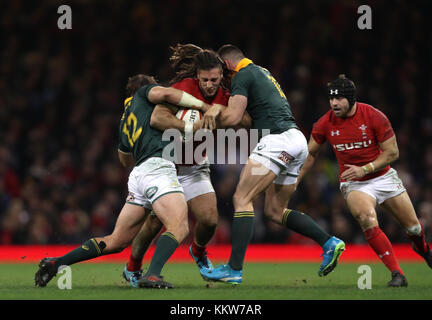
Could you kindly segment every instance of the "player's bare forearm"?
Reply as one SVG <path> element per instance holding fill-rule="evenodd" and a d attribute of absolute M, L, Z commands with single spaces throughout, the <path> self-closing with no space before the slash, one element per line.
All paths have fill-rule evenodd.
<path fill-rule="evenodd" d="M 312 135 L 311 134 L 308 144 L 308 154 L 307 158 L 300 171 L 298 176 L 296 185 L 298 185 L 304 177 L 310 170 L 313 166 L 318 155 L 321 147 L 321 145 L 316 142 Z"/>
<path fill-rule="evenodd" d="M 379 143 L 380 149 L 381 147 L 382 152 L 373 163 L 375 170 L 378 170 L 383 168 L 397 160 L 399 157 L 399 150 L 397 144 L 396 138 L 397 137 L 393 136 L 392 137 L 383 142 Z"/>
<path fill-rule="evenodd" d="M 234 127 L 234 129 L 246 128 L 247 129 L 251 128 L 253 124 L 253 121 L 249 114 L 246 112 L 244 112 L 243 116 L 238 124 L 231 127 Z M 217 127 L 220 128 L 224 128 L 229 127 L 231 126 L 224 126 L 220 119 L 217 119 Z M 225 124 L 229 122 L 228 120 Z"/>
<path fill-rule="evenodd" d="M 231 96 L 228 102 L 228 107 L 221 111 L 219 119 L 221 126 L 226 127 L 232 127 L 240 124 L 241 120 L 248 120 L 244 116 L 246 110 L 247 104 L 247 97 L 240 95 Z"/>
<path fill-rule="evenodd" d="M 253 124 L 253 121 L 251 117 L 248 112 L 245 111 L 243 114 L 243 116 L 239 124 L 240 127 L 247 128 L 251 128 Z"/>
<path fill-rule="evenodd" d="M 357 166 L 349 164 L 345 164 L 346 170 L 341 174 L 341 178 L 350 181 L 350 180 L 359 179 L 363 178 L 366 175 L 377 171 L 385 167 L 390 164 L 398 158 L 398 155 L 391 151 L 387 151 L 382 153 L 373 161 L 363 166 Z"/>
<path fill-rule="evenodd" d="M 399 156 L 399 152 L 397 150 L 397 152 L 390 150 L 386 150 L 388 151 L 383 151 L 377 158 L 377 159 L 372 162 L 374 167 L 374 171 L 380 170 L 381 169 L 392 163 L 397 160 Z"/>
<path fill-rule="evenodd" d="M 166 106 L 158 104 L 152 113 L 150 120 L 150 126 L 161 131 L 169 129 L 176 129 L 182 131 L 184 130 L 185 123 L 174 115 L 172 110 Z"/>
<path fill-rule="evenodd" d="M 240 124 L 243 118 L 242 115 L 236 114 L 238 113 L 229 112 L 227 108 L 221 112 L 218 120 L 218 124 L 223 128 L 229 127 L 233 127 Z"/>
<path fill-rule="evenodd" d="M 341 174 L 341 178 L 347 180 L 359 179 L 364 177 L 366 175 L 380 170 L 397 160 L 399 156 L 399 152 L 396 141 L 396 139 L 394 136 L 379 144 L 382 152 L 375 160 L 368 163 L 362 166 L 357 166 L 349 164 L 346 164 L 347 169 Z"/>
<path fill-rule="evenodd" d="M 156 86 L 152 88 L 149 92 L 148 97 L 151 102 L 155 104 L 169 103 L 180 106 L 184 108 L 188 108 L 206 112 L 210 107 L 209 105 L 191 95 L 184 91 L 175 88 L 169 87 Z"/>
<path fill-rule="evenodd" d="M 304 176 L 308 173 L 315 163 L 316 157 L 310 154 L 309 154 L 299 173 L 299 176 L 297 177 L 297 181 L 296 185 L 299 185 L 302 180 L 303 180 Z"/>

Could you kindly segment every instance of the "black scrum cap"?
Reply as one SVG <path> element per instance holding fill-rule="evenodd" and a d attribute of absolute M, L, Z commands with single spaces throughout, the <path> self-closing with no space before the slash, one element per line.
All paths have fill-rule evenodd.
<path fill-rule="evenodd" d="M 334 97 L 343 97 L 347 99 L 351 108 L 354 104 L 356 100 L 356 88 L 353 82 L 347 78 L 346 78 L 344 74 L 340 74 L 338 78 L 327 84 L 328 94 L 329 98 Z"/>

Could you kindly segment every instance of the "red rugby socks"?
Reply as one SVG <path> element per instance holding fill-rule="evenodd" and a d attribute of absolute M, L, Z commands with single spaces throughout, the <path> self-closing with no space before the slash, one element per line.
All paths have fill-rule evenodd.
<path fill-rule="evenodd" d="M 137 271 L 141 270 L 142 264 L 142 259 L 135 259 L 131 254 L 129 257 L 129 260 L 127 264 L 127 270 L 130 271 Z"/>
<path fill-rule="evenodd" d="M 373 227 L 364 231 L 365 237 L 369 244 L 388 269 L 392 272 L 396 270 L 400 272 L 403 276 L 403 272 L 401 269 L 394 253 L 393 254 L 393 249 L 391 244 L 389 240 L 382 230 L 378 227 Z"/>
<path fill-rule="evenodd" d="M 206 248 L 205 246 L 203 247 L 200 246 L 195 243 L 195 241 L 193 241 L 192 244 L 192 253 L 195 257 L 199 258 L 201 257 L 205 254 Z"/>
<path fill-rule="evenodd" d="M 421 228 L 421 230 L 419 234 L 411 234 L 407 232 L 407 236 L 411 241 L 414 245 L 417 251 L 421 253 L 426 253 L 428 250 L 427 245 L 425 239 L 424 229 L 422 224 L 420 224 Z"/>

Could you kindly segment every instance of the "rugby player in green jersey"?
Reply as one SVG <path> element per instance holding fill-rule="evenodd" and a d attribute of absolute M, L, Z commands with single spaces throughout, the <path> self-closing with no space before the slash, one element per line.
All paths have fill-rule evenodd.
<path fill-rule="evenodd" d="M 194 237 L 188 251 L 199 268 L 212 268 L 212 263 L 208 257 L 206 247 L 215 233 L 218 221 L 217 198 L 210 177 L 210 162 L 206 155 L 202 160 L 189 165 L 180 160 L 176 163 L 178 179 L 184 190 L 184 194 L 190 211 L 195 217 Z M 176 74 L 175 78 L 170 81 L 173 87 L 184 91 L 209 104 L 218 104 L 227 105 L 229 93 L 224 82 L 227 77 L 224 73 L 231 73 L 223 68 L 223 63 L 215 51 L 208 49 L 204 49 L 192 44 L 178 44 L 171 48 L 172 54 L 169 59 Z M 150 215 L 143 225 L 141 230 L 136 236 L 132 243 L 129 259 L 122 273 L 125 280 L 129 282 L 131 286 L 138 287 L 143 272 L 142 267 L 142 260 L 149 247 L 162 228 L 162 224 L 155 215 Z M 151 126 L 162 131 L 170 129 L 176 129 L 183 132 L 185 128 L 185 122 L 177 117 L 174 108 L 163 105 L 157 105 L 154 110 L 150 122 Z M 245 113 L 245 119 L 241 122 L 242 127 L 250 127 L 250 117 Z M 195 123 L 196 129 L 201 126 L 202 120 Z"/>
<path fill-rule="evenodd" d="M 182 187 L 178 180 L 174 163 L 162 158 L 163 148 L 170 142 L 162 140 L 162 132 L 150 126 L 150 118 L 156 104 L 168 103 L 188 108 L 193 107 L 203 111 L 207 110 L 209 106 L 185 92 L 174 88 L 168 88 L 157 85 L 153 78 L 145 75 L 138 75 L 129 79 L 127 88 L 129 98 L 125 100 L 125 110 L 120 122 L 120 140 L 118 150 L 119 159 L 125 167 L 134 167 L 129 176 L 128 185 L 129 194 L 116 222 L 114 230 L 110 235 L 90 239 L 77 248 L 61 257 L 44 258 L 40 261 L 39 268 L 35 275 L 35 286 L 44 287 L 57 273 L 59 268 L 104 255 L 120 252 L 130 244 L 152 209 L 167 230 L 159 238 L 148 272 L 140 279 L 139 286 L 147 288 L 173 288 L 172 284 L 162 280 L 160 273 L 166 262 L 189 232 L 188 226 L 187 207 Z"/>
<path fill-rule="evenodd" d="M 339 258 L 345 248 L 344 242 L 328 234 L 306 214 L 286 208 L 296 188 L 297 176 L 308 154 L 306 138 L 298 128 L 285 95 L 280 86 L 268 70 L 255 64 L 244 56 L 241 50 L 232 45 L 224 45 L 217 51 L 227 67 L 234 72 L 231 84 L 231 94 L 227 109 L 216 105 L 209 109 L 204 116 L 204 128 L 213 129 L 218 125 L 233 126 L 239 123 L 245 111 L 249 113 L 253 121 L 253 128 L 260 130 L 269 130 L 270 134 L 263 136 L 251 154 L 241 173 L 239 182 L 233 197 L 234 210 L 232 232 L 232 250 L 228 263 L 214 269 L 203 269 L 199 271 L 205 280 L 218 281 L 236 284 L 241 283 L 243 264 L 246 250 L 253 233 L 254 213 L 253 202 L 261 193 L 265 191 L 265 214 L 272 221 L 313 239 L 323 248 L 323 260 L 318 272 L 319 276 L 325 276 L 335 268 Z"/>

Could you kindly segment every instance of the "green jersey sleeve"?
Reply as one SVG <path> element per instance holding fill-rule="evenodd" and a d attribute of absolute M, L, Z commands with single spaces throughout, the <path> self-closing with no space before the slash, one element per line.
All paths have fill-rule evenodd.
<path fill-rule="evenodd" d="M 131 151 L 128 147 L 124 145 L 122 141 L 120 141 L 118 146 L 118 150 L 119 150 L 124 153 L 131 153 Z"/>
<path fill-rule="evenodd" d="M 156 84 L 152 84 L 144 86 L 137 90 L 136 94 L 140 96 L 141 98 L 146 100 L 147 101 L 151 104 L 153 104 L 149 101 L 148 97 L 149 91 L 156 86 L 159 86 Z"/>
<path fill-rule="evenodd" d="M 233 77 L 231 85 L 231 96 L 237 95 L 241 95 L 247 97 L 248 97 L 249 90 L 251 82 L 250 83 L 251 77 L 245 72 L 239 72 Z"/>

